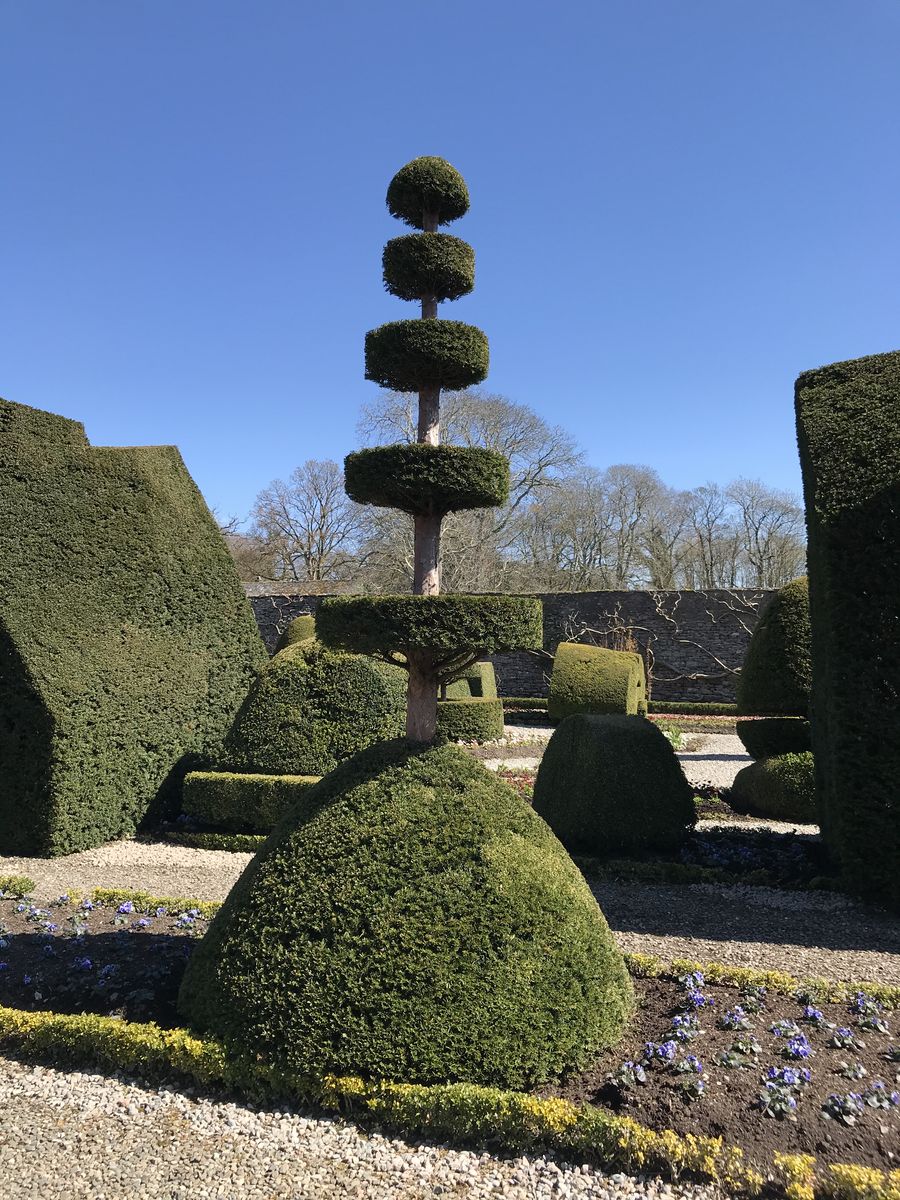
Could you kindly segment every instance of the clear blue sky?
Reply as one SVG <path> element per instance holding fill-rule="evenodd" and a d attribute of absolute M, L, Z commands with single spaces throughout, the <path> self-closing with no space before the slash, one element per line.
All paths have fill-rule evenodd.
<path fill-rule="evenodd" d="M 471 214 L 450 228 L 477 250 L 477 290 L 441 313 L 482 326 L 492 342 L 488 388 L 530 405 L 577 435 L 591 463 L 646 462 L 679 488 L 746 475 L 798 490 L 791 384 L 800 371 L 826 362 L 900 347 L 900 4 L 895 0 L 463 0 L 457 3 L 273 0 L 0 0 L 0 267 L 0 395 L 82 420 L 95 444 L 176 443 L 210 504 L 243 517 L 260 488 L 307 458 L 340 458 L 355 445 L 359 407 L 379 390 L 363 379 L 363 335 L 369 327 L 416 312 L 383 292 L 379 260 L 384 241 L 405 231 L 383 207 L 391 175 L 414 155 L 442 154 L 464 174 L 472 196 Z"/>

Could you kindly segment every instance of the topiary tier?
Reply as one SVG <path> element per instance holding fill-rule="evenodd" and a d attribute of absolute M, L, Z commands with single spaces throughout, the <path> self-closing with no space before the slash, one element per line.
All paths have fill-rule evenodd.
<path fill-rule="evenodd" d="M 601 856 L 652 850 L 670 851 L 678 848 L 697 819 L 691 790 L 670 742 L 653 723 L 639 716 L 577 714 L 564 720 L 551 736 L 536 776 L 533 800 L 535 811 L 544 818 L 567 848 L 578 853 Z"/>
<path fill-rule="evenodd" d="M 816 824 L 818 820 L 815 797 L 814 762 L 812 752 L 784 754 L 766 758 L 742 769 L 736 776 L 731 787 L 731 799 L 734 806 L 771 819 Z"/>
<path fill-rule="evenodd" d="M 379 385 L 401 392 L 418 391 L 430 385 L 449 390 L 461 390 L 482 381 L 487 374 L 489 360 L 488 341 L 483 332 L 476 327 L 460 322 L 434 318 L 425 321 L 406 320 L 389 323 L 367 333 L 365 341 L 365 377 Z"/>
<path fill-rule="evenodd" d="M 287 815 L 237 883 L 187 965 L 178 1006 L 190 1023 L 298 1075 L 358 1075 L 424 1083 L 455 1080 L 522 1088 L 584 1064 L 619 1038 L 632 1009 L 631 990 L 621 956 L 583 878 L 550 830 L 511 789 L 456 746 L 416 748 L 394 741 L 365 751 L 328 775 Z"/>
<path fill-rule="evenodd" d="M 426 233 L 405 236 L 391 240 L 386 244 L 383 255 L 383 276 L 386 290 L 404 300 L 419 300 L 424 292 L 431 295 L 438 301 L 454 300 L 474 289 L 474 253 L 472 247 L 462 240 L 445 234 Z"/>
<path fill-rule="evenodd" d="M 810 724 L 804 717 L 750 717 L 736 719 L 736 732 L 748 754 L 757 760 L 784 754 L 796 754 L 811 750 Z"/>
<path fill-rule="evenodd" d="M 639 654 L 578 643 L 564 642 L 558 646 L 554 659 L 548 702 L 548 717 L 555 722 L 576 713 L 584 713 L 636 715 L 639 711 L 646 712 L 646 680 L 643 660 Z"/>
<path fill-rule="evenodd" d="M 354 452 L 345 457 L 345 486 L 347 493 L 353 501 L 384 507 L 394 507 L 413 514 L 427 513 L 444 515 L 454 510 L 501 506 L 508 499 L 510 474 L 508 460 L 498 452 L 480 448 L 413 443 L 380 447 Z"/>

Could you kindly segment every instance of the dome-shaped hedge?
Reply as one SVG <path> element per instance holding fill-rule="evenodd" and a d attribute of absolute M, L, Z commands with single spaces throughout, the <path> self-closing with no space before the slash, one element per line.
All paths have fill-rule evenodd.
<path fill-rule="evenodd" d="M 784 754 L 755 762 L 739 771 L 732 784 L 731 797 L 736 806 L 772 819 L 814 824 L 819 823 L 815 797 L 814 759 L 812 752 Z"/>
<path fill-rule="evenodd" d="M 457 747 L 444 744 L 417 751 L 399 741 L 366 750 L 327 776 L 285 817 L 236 884 L 187 966 L 178 1005 L 190 1024 L 299 1074 L 354 1074 L 423 1083 L 462 1080 L 504 1087 L 525 1087 L 590 1061 L 598 1051 L 618 1041 L 633 1003 L 627 973 L 602 914 L 578 870 L 543 821 L 501 781 Z"/>
<path fill-rule="evenodd" d="M 225 742 L 226 767 L 232 771 L 293 775 L 324 775 L 339 762 L 375 742 L 397 737 L 404 729 L 406 698 L 406 675 L 403 670 L 368 657 L 331 651 L 315 641 L 300 641 L 279 652 L 261 672 L 240 709 Z"/>
<path fill-rule="evenodd" d="M 469 205 L 468 188 L 461 174 L 445 159 L 435 156 L 423 156 L 412 160 L 397 172 L 388 186 L 386 201 L 390 213 L 415 228 L 423 229 L 425 225 L 425 213 L 430 214 L 438 225 L 448 223 L 461 217 L 467 212 Z"/>
<path fill-rule="evenodd" d="M 811 632 L 808 581 L 806 577 L 800 577 L 780 589 L 770 600 L 754 630 L 738 681 L 737 695 L 738 712 L 742 715 L 808 716 L 811 681 Z"/>
<path fill-rule="evenodd" d="M 276 646 L 276 651 L 280 651 L 290 645 L 300 642 L 308 641 L 316 638 L 315 619 L 314 615 L 308 614 L 301 614 L 294 618 L 281 635 Z"/>
<path fill-rule="evenodd" d="M 565 718 L 550 738 L 534 783 L 534 807 L 571 851 L 600 856 L 677 848 L 696 819 L 692 792 L 670 742 L 656 726 L 641 716 L 601 716 L 580 714 Z"/>

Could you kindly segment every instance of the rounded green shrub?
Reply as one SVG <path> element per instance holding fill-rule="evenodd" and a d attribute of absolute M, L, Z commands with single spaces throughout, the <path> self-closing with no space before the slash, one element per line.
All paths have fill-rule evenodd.
<path fill-rule="evenodd" d="M 292 620 L 279 638 L 276 648 L 276 652 L 296 643 L 310 640 L 316 638 L 315 616 L 310 614 L 301 614 Z"/>
<path fill-rule="evenodd" d="M 187 965 L 178 1008 L 191 1024 L 299 1075 L 354 1075 L 426 1083 L 458 1080 L 503 1087 L 525 1087 L 592 1061 L 597 1052 L 619 1040 L 632 1009 L 632 994 L 621 955 L 582 876 L 546 825 L 510 788 L 459 748 L 445 743 L 418 751 L 399 741 L 370 748 L 325 777 L 279 825 L 235 886 Z"/>
<path fill-rule="evenodd" d="M 404 730 L 407 676 L 402 669 L 366 657 L 335 652 L 314 641 L 298 642 L 279 652 L 261 672 L 240 709 L 225 742 L 225 765 L 230 771 L 285 775 L 324 775 L 344 759 L 372 743 L 396 737 Z"/>
<path fill-rule="evenodd" d="M 344 460 L 345 488 L 349 497 L 358 503 L 397 508 L 412 514 L 443 514 L 453 511 L 501 505 L 508 499 L 510 479 L 508 459 L 500 453 L 482 448 L 414 443 L 392 445 L 351 452 Z"/>
<path fill-rule="evenodd" d="M 474 286 L 474 251 L 468 243 L 450 235 L 430 232 L 408 235 L 391 240 L 386 244 L 383 254 L 383 271 L 385 287 L 388 291 L 404 300 L 415 300 L 429 295 L 438 301 L 453 300 L 472 291 Z"/>
<path fill-rule="evenodd" d="M 801 576 L 777 591 L 766 607 L 753 633 L 738 681 L 737 693 L 738 711 L 741 715 L 763 715 L 808 716 L 811 682 L 811 630 L 808 579 Z"/>
<path fill-rule="evenodd" d="M 426 320 L 414 319 L 391 322 L 368 332 L 365 338 L 365 377 L 385 387 L 402 392 L 412 392 L 431 387 L 453 390 L 461 390 L 483 381 L 489 370 L 489 347 L 486 335 L 477 327 L 457 321 L 435 318 Z"/>
<path fill-rule="evenodd" d="M 497 698 L 496 676 L 493 664 L 489 661 L 481 661 L 473 664 L 452 681 L 447 683 L 445 693 L 445 699 L 465 699 L 471 697 Z"/>
<path fill-rule="evenodd" d="M 736 720 L 736 731 L 748 754 L 757 759 L 786 754 L 796 754 L 811 750 L 811 734 L 809 721 L 802 717 L 755 717 Z"/>
<path fill-rule="evenodd" d="M 763 759 L 742 769 L 734 779 L 731 790 L 732 803 L 737 807 L 765 817 L 780 820 L 812 824 L 818 823 L 815 795 L 814 761 L 812 752 L 785 754 Z"/>
<path fill-rule="evenodd" d="M 481 697 L 443 699 L 438 701 L 437 734 L 455 742 L 485 742 L 498 740 L 504 736 L 504 718 L 502 701 L 497 698 Z"/>
<path fill-rule="evenodd" d="M 635 715 L 646 702 L 646 681 L 643 661 L 640 654 L 569 642 L 559 643 L 554 659 L 548 702 L 548 715 L 551 720 L 558 721 L 576 713 L 616 714 Z"/>
<path fill-rule="evenodd" d="M 517 649 L 539 649 L 542 644 L 542 609 L 540 601 L 532 598 L 503 595 L 446 595 L 432 596 L 404 595 L 329 597 L 323 600 L 317 612 L 317 629 L 320 638 L 329 645 L 366 654 L 386 654 L 412 648 L 430 648 L 438 652 L 469 651 L 479 654 L 490 654 Z"/>
<path fill-rule="evenodd" d="M 469 196 L 466 184 L 460 173 L 445 159 L 435 156 L 423 156 L 412 160 L 397 172 L 389 184 L 386 199 L 387 206 L 391 215 L 418 229 L 424 229 L 426 213 L 432 215 L 438 224 L 446 224 L 463 216 L 469 208 Z"/>
<path fill-rule="evenodd" d="M 550 737 L 534 785 L 534 809 L 545 819 L 566 847 L 574 852 L 600 856 L 677 848 L 695 821 L 693 794 L 669 740 L 650 721 L 638 716 L 576 714 L 565 719 Z"/>
<path fill-rule="evenodd" d="M 277 775 L 204 771 L 187 773 L 183 784 L 182 807 L 184 813 L 203 823 L 239 832 L 264 833 L 270 831 L 286 811 L 293 805 L 319 780 L 320 776 Z"/>

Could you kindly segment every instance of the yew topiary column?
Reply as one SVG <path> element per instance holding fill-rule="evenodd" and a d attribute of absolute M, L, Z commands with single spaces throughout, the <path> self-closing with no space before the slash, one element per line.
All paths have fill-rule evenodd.
<path fill-rule="evenodd" d="M 483 332 L 474 326 L 437 317 L 438 304 L 467 294 L 474 286 L 474 252 L 466 242 L 436 230 L 465 214 L 469 205 L 468 189 L 461 175 L 442 158 L 423 157 L 406 164 L 389 184 L 386 204 L 393 215 L 420 231 L 388 241 L 383 254 L 384 286 L 398 298 L 420 302 L 421 317 L 389 323 L 367 333 L 365 347 L 366 377 L 394 391 L 419 393 L 417 442 L 363 450 L 348 455 L 344 463 L 347 495 L 359 503 L 402 509 L 414 517 L 414 596 L 328 599 L 320 606 L 317 621 L 318 636 L 333 646 L 381 656 L 408 669 L 407 739 L 414 743 L 429 743 L 435 738 L 438 688 L 486 654 L 520 648 L 540 648 L 542 641 L 541 609 L 536 600 L 494 596 L 440 596 L 440 539 L 442 519 L 451 511 L 497 506 L 507 501 L 510 467 L 505 456 L 490 450 L 440 444 L 440 390 L 459 390 L 483 381 L 488 371 L 488 342 Z"/>

